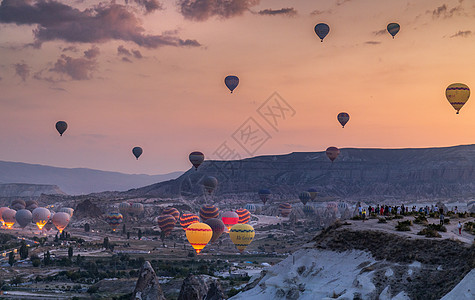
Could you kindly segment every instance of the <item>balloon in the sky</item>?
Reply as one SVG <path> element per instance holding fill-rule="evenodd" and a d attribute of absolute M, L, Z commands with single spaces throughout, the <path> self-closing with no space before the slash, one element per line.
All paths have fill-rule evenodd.
<path fill-rule="evenodd" d="M 203 186 L 207 194 L 210 195 L 213 193 L 216 188 L 218 184 L 218 182 L 216 178 L 212 176 L 207 176 L 203 181 Z"/>
<path fill-rule="evenodd" d="M 198 255 L 202 250 L 208 243 L 212 237 L 213 233 L 212 228 L 208 225 L 204 223 L 192 223 L 186 230 L 186 236 L 189 242 L 195 250 Z"/>
<path fill-rule="evenodd" d="M 2 216 L 5 226 L 7 226 L 8 229 L 11 229 L 15 223 L 16 219 L 15 218 L 17 212 L 15 210 L 11 209 L 8 209 L 3 211 Z"/>
<path fill-rule="evenodd" d="M 2 226 L 5 225 L 2 215 L 2 214 L 4 211 L 10 209 L 7 207 L 0 207 L 0 221 Z"/>
<path fill-rule="evenodd" d="M 233 90 L 237 87 L 239 83 L 239 79 L 238 77 L 233 75 L 230 75 L 225 78 L 225 84 L 229 90 L 233 93 Z"/>
<path fill-rule="evenodd" d="M 338 114 L 337 118 L 339 122 L 342 126 L 344 129 L 344 127 L 349 120 L 350 118 L 349 114 L 345 112 L 342 112 Z"/>
<path fill-rule="evenodd" d="M 161 214 L 169 214 L 173 216 L 178 222 L 180 215 L 179 211 L 175 208 L 171 207 L 167 207 L 162 210 Z"/>
<path fill-rule="evenodd" d="M 29 210 L 25 209 L 24 209 L 17 211 L 17 212 L 15 216 L 16 221 L 20 226 L 21 228 L 25 228 L 27 225 L 31 223 L 32 219 L 32 214 Z"/>
<path fill-rule="evenodd" d="M 317 190 L 315 188 L 311 188 L 307 190 L 309 193 L 311 197 L 312 202 L 316 197 L 317 195 Z"/>
<path fill-rule="evenodd" d="M 393 38 L 394 40 L 395 35 L 399 32 L 400 28 L 400 25 L 397 23 L 389 23 L 387 26 L 387 30 Z"/>
<path fill-rule="evenodd" d="M 288 203 L 281 203 L 278 208 L 279 214 L 283 217 L 288 217 L 290 214 L 292 210 L 292 206 Z"/>
<path fill-rule="evenodd" d="M 238 223 L 239 219 L 239 215 L 236 212 L 232 211 L 227 211 L 223 213 L 221 218 L 224 224 L 227 228 L 229 231 L 231 227 Z"/>
<path fill-rule="evenodd" d="M 192 164 L 195 168 L 195 170 L 197 170 L 199 166 L 203 163 L 204 159 L 204 155 L 203 153 L 198 151 L 195 151 L 189 154 L 189 159 Z"/>
<path fill-rule="evenodd" d="M 326 149 L 326 153 L 327 157 L 331 160 L 332 164 L 334 160 L 339 156 L 340 152 L 340 150 L 336 147 L 330 147 Z"/>
<path fill-rule="evenodd" d="M 66 130 L 68 126 L 66 122 L 64 121 L 58 121 L 55 126 L 61 137 L 62 135 Z"/>
<path fill-rule="evenodd" d="M 59 212 L 63 212 L 69 214 L 70 217 L 72 217 L 74 212 L 74 209 L 72 208 L 66 207 L 64 207 L 60 209 Z"/>
<path fill-rule="evenodd" d="M 305 191 L 304 191 L 300 193 L 299 194 L 299 198 L 304 205 L 306 205 L 306 204 L 311 198 L 311 196 L 309 192 Z"/>
<path fill-rule="evenodd" d="M 258 193 L 260 198 L 264 204 L 264 206 L 269 199 L 271 195 L 271 191 L 268 189 L 260 189 Z"/>
<path fill-rule="evenodd" d="M 59 231 L 61 234 L 65 227 L 66 228 L 69 223 L 70 219 L 71 216 L 68 213 L 64 212 L 58 212 L 53 215 L 52 220 L 53 223 Z"/>
<path fill-rule="evenodd" d="M 231 240 L 239 251 L 242 253 L 246 248 L 252 241 L 255 235 L 255 232 L 252 226 L 247 224 L 236 224 L 230 229 L 230 233 L 229 233 Z"/>
<path fill-rule="evenodd" d="M 157 218 L 157 222 L 159 226 L 165 237 L 169 235 L 172 231 L 176 222 L 176 221 L 175 217 L 169 214 L 162 214 Z"/>
<path fill-rule="evenodd" d="M 185 213 L 179 218 L 180 224 L 182 227 L 182 228 L 186 230 L 186 228 L 190 225 L 194 223 L 198 223 L 199 221 L 199 216 L 198 216 L 194 214 Z"/>
<path fill-rule="evenodd" d="M 206 205 L 206 204 L 202 206 L 199 213 L 200 217 L 203 222 L 211 218 L 218 218 L 219 214 L 219 209 L 213 205 Z"/>
<path fill-rule="evenodd" d="M 245 224 L 249 222 L 250 218 L 250 213 L 247 209 L 241 208 L 240 208 L 236 210 L 237 215 L 238 213 L 239 219 L 238 223 L 241 224 Z"/>
<path fill-rule="evenodd" d="M 32 222 L 36 224 L 39 229 L 42 230 L 43 226 L 47 223 L 51 216 L 51 212 L 47 209 L 43 207 L 39 207 L 35 209 L 34 209 L 32 213 Z"/>
<path fill-rule="evenodd" d="M 460 83 L 454 83 L 450 85 L 449 85 L 446 90 L 446 97 L 447 99 L 456 111 L 457 114 L 459 114 L 459 111 L 468 100 L 470 95 L 470 90 L 468 86 L 464 84 Z"/>
<path fill-rule="evenodd" d="M 327 24 L 323 23 L 320 23 L 316 25 L 314 29 L 317 35 L 321 40 L 322 43 L 324 41 L 322 40 L 326 37 L 330 30 L 330 28 Z"/>
<path fill-rule="evenodd" d="M 253 204 L 247 204 L 245 205 L 245 209 L 246 209 L 251 213 L 255 213 L 256 211 L 256 206 Z"/>
<path fill-rule="evenodd" d="M 143 151 L 144 150 L 140 147 L 134 147 L 132 150 L 133 155 L 135 156 L 138 161 L 138 158 L 142 155 Z"/>
<path fill-rule="evenodd" d="M 123 219 L 123 215 L 117 212 L 111 212 L 106 215 L 105 218 L 106 221 L 113 231 L 115 231 L 118 226 L 122 223 Z"/>
<path fill-rule="evenodd" d="M 207 220 L 203 223 L 205 223 L 210 226 L 213 232 L 210 242 L 213 243 L 219 239 L 219 238 L 226 229 L 226 227 L 222 220 L 216 218 L 212 218 Z"/>

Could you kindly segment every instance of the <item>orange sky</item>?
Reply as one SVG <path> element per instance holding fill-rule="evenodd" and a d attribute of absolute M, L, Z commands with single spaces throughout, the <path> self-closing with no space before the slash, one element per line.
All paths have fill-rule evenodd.
<path fill-rule="evenodd" d="M 247 8 L 226 17 L 210 13 L 206 18 L 198 20 L 185 14 L 174 1 L 162 1 L 162 9 L 147 13 L 133 1 L 115 3 L 134 15 L 142 31 L 140 36 L 161 35 L 197 41 L 201 46 L 171 45 L 148 47 L 124 38 L 101 37 L 91 42 L 73 41 L 77 37 L 59 36 L 52 40 L 43 40 L 40 48 L 24 46 L 41 38 L 31 31 L 39 26 L 34 22 L 15 21 L 5 9 L 9 1 L 4 0 L 0 7 L 0 78 L 0 135 L 1 143 L 0 160 L 28 162 L 64 167 L 83 167 L 131 173 L 159 174 L 189 168 L 188 152 L 201 150 L 207 158 L 219 158 L 214 152 L 224 141 L 242 157 L 250 156 L 233 138 L 233 134 L 251 116 L 271 137 L 260 148 L 250 151 L 253 155 L 282 154 L 297 151 L 323 151 L 329 146 L 346 147 L 379 147 L 388 148 L 445 146 L 475 143 L 475 105 L 471 99 L 457 116 L 445 97 L 445 87 L 459 81 L 475 88 L 475 4 L 470 1 L 381 1 L 377 0 L 321 1 L 236 1 Z M 296 112 L 280 122 L 276 131 L 256 111 L 274 92 L 278 92 Z M 74 59 L 84 58 L 84 51 L 95 47 L 100 51 L 86 62 L 91 64 L 84 76 L 76 72 L 85 69 L 68 63 L 59 72 L 55 66 L 61 55 Z M 330 25 L 330 33 L 321 44 L 312 28 L 321 21 Z M 222 81 L 228 74 L 238 75 L 241 83 L 231 95 Z M 398 22 L 402 28 L 394 40 L 387 32 L 375 34 L 391 22 Z M 53 127 L 57 120 L 66 120 L 70 126 L 62 138 Z M 351 118 L 344 130 L 338 123 L 335 116 L 342 111 L 348 112 Z M 137 162 L 130 151 L 136 145 L 145 150 Z M 92 6 L 92 0 L 75 7 L 79 13 Z M 275 10 L 275 15 L 258 14 L 265 9 Z M 277 13 L 281 8 L 294 8 L 289 13 Z M 119 45 L 129 53 L 118 53 Z M 132 50 L 138 50 L 142 57 L 134 56 Z M 116 30 L 126 30 L 119 23 Z"/>

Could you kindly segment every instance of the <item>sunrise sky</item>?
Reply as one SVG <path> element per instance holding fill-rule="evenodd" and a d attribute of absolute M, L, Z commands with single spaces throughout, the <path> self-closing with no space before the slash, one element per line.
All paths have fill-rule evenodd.
<path fill-rule="evenodd" d="M 188 154 L 198 149 L 209 159 L 218 159 L 217 149 L 224 144 L 242 157 L 303 151 L 324 151 L 328 146 L 393 148 L 446 146 L 475 143 L 475 99 L 470 99 L 457 116 L 445 97 L 445 87 L 458 81 L 475 88 L 475 1 L 426 0 L 396 1 L 369 0 L 309 1 L 271 0 L 136 0 L 108 2 L 74 1 L 2 0 L 0 7 L 0 160 L 43 164 L 61 167 L 83 167 L 130 173 L 160 174 L 189 168 Z M 278 93 L 288 105 L 285 117 L 272 126 L 261 113 L 275 98 L 274 92 Z M 253 127 L 265 131 L 253 146 L 240 147 L 240 130 Z M 314 26 L 321 21 L 330 25 L 330 33 L 322 43 L 314 33 Z M 224 77 L 231 74 L 239 76 L 241 82 L 232 95 L 224 84 Z M 350 121 L 343 130 L 335 117 L 341 110 L 350 113 Z M 398 22 L 402 28 L 393 40 L 386 30 L 387 23 Z M 61 138 L 53 124 L 64 119 L 70 127 Z M 130 149 L 139 145 L 145 151 L 137 162 Z"/>

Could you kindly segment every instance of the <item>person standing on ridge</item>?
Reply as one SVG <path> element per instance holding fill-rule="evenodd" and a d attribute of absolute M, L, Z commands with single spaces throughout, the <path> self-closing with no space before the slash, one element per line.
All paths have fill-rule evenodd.
<path fill-rule="evenodd" d="M 462 227 L 463 227 L 461 222 L 459 221 L 457 226 L 459 233 L 460 236 L 461 234 Z"/>

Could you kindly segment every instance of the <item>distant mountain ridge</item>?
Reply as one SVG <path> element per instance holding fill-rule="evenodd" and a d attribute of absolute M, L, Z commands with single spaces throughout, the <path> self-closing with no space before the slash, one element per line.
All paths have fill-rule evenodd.
<path fill-rule="evenodd" d="M 66 195 L 57 185 L 36 184 L 12 183 L 6 184 L 0 184 L 0 198 L 7 197 L 38 197 L 42 194 L 57 195 Z"/>
<path fill-rule="evenodd" d="M 18 183 L 33 184 L 56 185 L 63 191 L 68 194 L 73 195 L 94 193 L 106 191 L 123 191 L 144 186 L 151 184 L 176 178 L 184 172 L 174 172 L 161 175 L 127 174 L 116 172 L 112 172 L 83 168 L 63 168 L 40 165 L 15 162 L 0 161 L 0 183 Z"/>
<path fill-rule="evenodd" d="M 203 194 L 201 183 L 205 176 L 214 176 L 219 180 L 216 196 L 228 194 L 248 194 L 256 199 L 258 189 L 269 188 L 273 194 L 280 197 L 297 199 L 298 193 L 309 188 L 317 188 L 320 197 L 334 197 L 342 199 L 368 200 L 373 199 L 390 199 L 394 198 L 406 200 L 429 199 L 439 198 L 464 199 L 475 198 L 475 145 L 463 145 L 455 147 L 399 149 L 371 149 L 349 148 L 341 149 L 341 154 L 332 164 L 326 156 L 325 152 L 296 152 L 284 155 L 259 156 L 238 161 L 205 161 L 197 171 L 191 169 L 176 179 L 125 192 L 129 196 L 140 196 L 145 197 L 162 196 L 198 196 Z"/>

